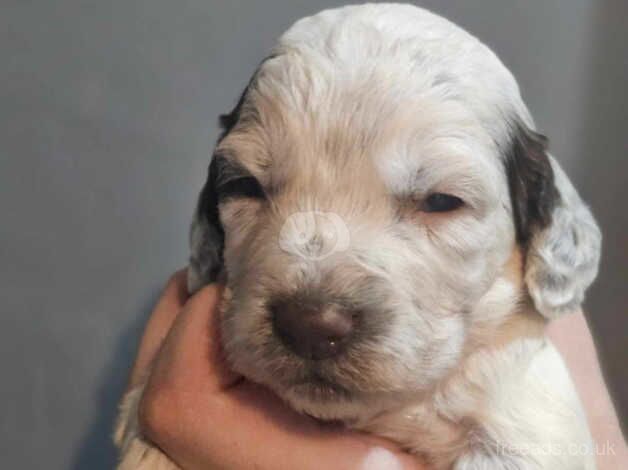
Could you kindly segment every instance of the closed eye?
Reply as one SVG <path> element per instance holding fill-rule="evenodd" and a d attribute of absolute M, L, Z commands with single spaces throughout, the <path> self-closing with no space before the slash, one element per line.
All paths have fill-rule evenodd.
<path fill-rule="evenodd" d="M 464 201 L 456 196 L 443 193 L 432 193 L 423 200 L 421 210 L 425 212 L 446 212 L 455 210 L 464 205 Z"/>
<path fill-rule="evenodd" d="M 209 177 L 216 202 L 222 202 L 228 199 L 245 198 L 264 199 L 265 195 L 263 188 L 259 181 L 244 167 L 232 159 L 218 153 L 214 157 L 210 166 L 210 175 Z"/>
<path fill-rule="evenodd" d="M 264 191 L 258 180 L 252 176 L 241 176 L 222 182 L 217 188 L 218 201 L 222 202 L 228 199 L 241 198 L 247 198 L 262 199 L 266 197 Z"/>

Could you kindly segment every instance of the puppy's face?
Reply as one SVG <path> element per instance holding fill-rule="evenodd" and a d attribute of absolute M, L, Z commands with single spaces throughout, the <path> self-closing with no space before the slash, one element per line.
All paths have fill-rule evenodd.
<path fill-rule="evenodd" d="M 465 121 L 463 110 L 439 117 L 435 107 L 426 120 L 408 118 L 403 111 L 391 110 L 386 120 L 364 130 L 359 122 L 336 122 L 327 114 L 312 116 L 313 125 L 300 121 L 274 100 L 275 114 L 229 134 L 220 144 L 216 158 L 223 159 L 225 181 L 217 183 L 220 219 L 224 232 L 224 266 L 233 298 L 224 316 L 225 347 L 236 368 L 249 377 L 266 384 L 305 410 L 317 413 L 310 405 L 331 401 L 352 401 L 421 390 L 443 375 L 459 358 L 472 310 L 497 279 L 514 243 L 514 226 L 509 213 L 507 183 L 487 135 Z M 374 104 L 366 113 L 376 115 L 386 103 Z M 335 109 L 342 114 L 349 103 L 335 102 Z M 269 126 L 284 126 L 283 131 L 268 131 Z M 416 103 L 420 110 L 434 105 Z M 283 124 L 266 121 L 282 117 Z"/>
<path fill-rule="evenodd" d="M 267 385 L 296 408 L 320 418 L 351 420 L 420 395 L 445 376 L 459 361 L 474 327 L 490 318 L 505 317 L 527 293 L 520 277 L 505 269 L 511 254 L 551 224 L 551 213 L 559 199 L 552 169 L 541 142 L 512 120 L 489 126 L 490 119 L 503 120 L 500 109 L 482 101 L 482 96 L 464 96 L 459 80 L 441 74 L 439 80 L 416 80 L 416 71 L 383 58 L 378 66 L 370 66 L 369 73 L 357 73 L 359 65 L 340 61 L 335 68 L 292 51 L 283 52 L 263 63 L 234 111 L 222 119 L 226 130 L 217 147 L 192 231 L 191 285 L 192 289 L 222 273 L 230 290 L 222 321 L 223 344 L 234 369 L 255 381 Z"/>

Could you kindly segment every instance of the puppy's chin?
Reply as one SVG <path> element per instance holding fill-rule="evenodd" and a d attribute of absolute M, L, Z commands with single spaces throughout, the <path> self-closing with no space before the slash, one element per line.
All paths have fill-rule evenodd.
<path fill-rule="evenodd" d="M 275 389 L 276 393 L 292 408 L 298 412 L 305 414 L 322 421 L 342 422 L 346 425 L 354 425 L 360 422 L 365 421 L 380 413 L 398 406 L 399 402 L 410 398 L 404 394 L 388 393 L 368 393 L 349 390 L 339 385 L 320 379 L 316 378 L 309 381 L 298 383 L 280 390 Z"/>
<path fill-rule="evenodd" d="M 340 421 L 346 424 L 360 420 L 372 412 L 360 397 L 334 384 L 317 381 L 309 383 L 297 384 L 277 392 L 287 402 L 290 407 L 299 412 L 323 421 Z"/>

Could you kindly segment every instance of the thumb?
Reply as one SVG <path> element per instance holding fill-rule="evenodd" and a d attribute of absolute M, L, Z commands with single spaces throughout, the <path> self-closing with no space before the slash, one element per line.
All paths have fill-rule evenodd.
<path fill-rule="evenodd" d="M 139 385 L 146 377 L 148 371 L 170 330 L 174 321 L 188 298 L 186 283 L 187 273 L 186 269 L 182 269 L 172 275 L 162 292 L 157 304 L 153 310 L 146 325 L 139 345 L 137 355 L 129 379 L 129 388 Z"/>
<path fill-rule="evenodd" d="M 226 363 L 220 341 L 220 306 L 224 289 L 221 285 L 213 284 L 203 288 L 188 300 L 181 313 L 176 319 L 159 353 L 151 379 L 154 386 L 156 381 L 163 386 L 174 386 L 181 390 L 216 393 L 228 387 L 238 380 L 239 376 L 231 371 Z"/>

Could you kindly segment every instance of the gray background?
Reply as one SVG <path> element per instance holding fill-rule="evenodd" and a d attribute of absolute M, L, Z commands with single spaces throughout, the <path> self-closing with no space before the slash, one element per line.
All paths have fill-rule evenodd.
<path fill-rule="evenodd" d="M 137 336 L 163 282 L 172 271 L 185 263 L 188 224 L 216 134 L 216 115 L 230 108 L 255 67 L 271 46 L 274 38 L 298 18 L 337 3 L 332 1 L 290 0 L 240 2 L 140 0 L 108 1 L 55 1 L 1 0 L 0 13 L 0 318 L 0 464 L 1 468 L 110 469 L 114 461 L 109 435 L 116 404 L 136 346 Z M 628 411 L 626 286 L 628 259 L 628 213 L 625 208 L 628 137 L 628 61 L 626 54 L 628 3 L 624 1 L 549 0 L 519 1 L 488 0 L 436 0 L 423 2 L 481 37 L 494 48 L 519 79 L 525 97 L 540 126 L 552 139 L 552 148 L 595 211 L 606 235 L 602 273 L 588 300 L 589 317 L 597 337 L 606 372 L 625 419 Z"/>

